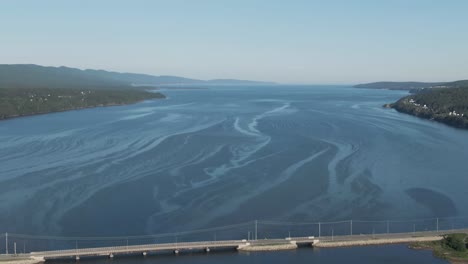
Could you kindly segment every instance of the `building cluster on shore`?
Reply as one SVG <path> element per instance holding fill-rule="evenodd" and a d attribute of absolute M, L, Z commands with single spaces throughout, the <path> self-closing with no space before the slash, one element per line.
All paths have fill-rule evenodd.
<path fill-rule="evenodd" d="M 410 99 L 409 102 L 411 104 L 412 104 L 417 107 L 421 107 L 426 110 L 430 110 L 429 109 L 425 103 L 422 107 L 421 104 L 417 103 L 416 103 L 414 99 Z"/>

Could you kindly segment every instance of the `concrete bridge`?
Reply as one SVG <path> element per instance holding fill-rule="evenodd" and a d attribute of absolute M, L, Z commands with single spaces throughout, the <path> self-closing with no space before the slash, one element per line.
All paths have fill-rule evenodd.
<path fill-rule="evenodd" d="M 156 244 L 137 245 L 109 247 L 85 248 L 67 250 L 63 250 L 36 252 L 22 255 L 22 257 L 28 257 L 37 261 L 45 261 L 49 259 L 66 258 L 74 258 L 78 260 L 82 257 L 90 257 L 103 256 L 113 258 L 115 255 L 138 254 L 145 256 L 150 253 L 167 251 L 171 251 L 175 254 L 178 254 L 182 251 L 203 250 L 207 252 L 213 249 L 226 249 L 230 248 L 240 250 L 274 250 L 296 248 L 300 245 L 307 245 L 311 246 L 319 241 L 313 237 L 293 237 L 282 239 L 270 239 L 249 241 L 245 240 L 206 241 Z"/>
<path fill-rule="evenodd" d="M 348 235 L 320 237 L 320 240 L 313 237 L 293 237 L 281 239 L 247 240 L 202 241 L 196 242 L 165 243 L 108 247 L 86 248 L 63 250 L 36 252 L 16 256 L 22 259 L 28 258 L 36 262 L 41 262 L 52 259 L 67 258 L 73 258 L 78 260 L 82 257 L 101 257 L 113 258 L 117 255 L 139 254 L 145 256 L 150 253 L 169 252 L 176 254 L 186 251 L 203 250 L 206 252 L 217 249 L 232 249 L 250 251 L 269 251 L 289 249 L 293 249 L 299 246 L 320 247 L 340 247 L 383 244 L 404 243 L 423 241 L 434 241 L 442 239 L 442 235 L 454 233 L 468 233 L 468 229 L 457 229 L 453 230 L 412 232 L 402 233 Z"/>
<path fill-rule="evenodd" d="M 35 263 L 53 259 L 77 259 L 88 257 L 100 257 L 113 258 L 118 255 L 141 255 L 169 253 L 179 254 L 184 252 L 199 251 L 209 252 L 224 249 L 247 251 L 267 251 L 293 249 L 299 246 L 318 247 L 336 247 L 417 242 L 422 241 L 434 241 L 442 239 L 442 235 L 453 233 L 468 233 L 468 229 L 455 229 L 452 222 L 451 229 L 439 230 L 439 218 L 434 220 L 433 231 L 416 231 L 416 224 L 410 222 L 413 228 L 413 232 L 397 233 L 390 233 L 390 221 L 380 221 L 376 223 L 386 225 L 385 233 L 374 233 L 374 228 L 370 229 L 372 233 L 361 234 L 353 231 L 353 220 L 337 222 L 340 226 L 349 225 L 349 235 L 334 235 L 333 229 L 323 237 L 324 223 L 307 223 L 307 227 L 301 224 L 301 233 L 315 232 L 310 225 L 318 226 L 318 239 L 312 236 L 306 237 L 290 237 L 279 239 L 257 239 L 257 221 L 243 224 L 186 232 L 182 234 L 192 234 L 202 232 L 214 232 L 242 227 L 256 232 L 248 232 L 249 239 L 235 240 L 203 241 L 167 243 L 155 243 L 150 240 L 138 243 L 133 242 L 129 244 L 128 236 L 126 246 L 122 245 L 122 237 L 93 238 L 41 237 L 13 234 L 14 241 L 7 242 L 11 235 L 6 234 L 0 238 L 5 238 L 5 245 L 13 245 L 13 254 L 8 254 L 8 246 L 6 246 L 6 255 L 0 255 L 0 263 L 5 260 L 10 261 L 18 260 L 22 263 Z M 46 241 L 65 241 L 70 248 L 72 240 L 76 243 L 75 249 L 55 250 L 16 254 L 18 239 L 23 239 L 23 243 L 26 239 L 42 239 Z M 79 249 L 77 241 L 104 241 L 108 245 L 115 243 L 120 246 L 83 247 Z M 156 237 L 162 237 L 166 238 L 181 234 L 170 233 L 157 236 L 149 236 L 151 240 Z M 275 222 L 262 222 L 263 225 L 279 225 Z M 294 223 L 280 223 L 281 227 L 294 225 Z M 130 239 L 141 239 L 147 236 L 138 236 Z M 431 225 L 419 227 L 427 229 Z M 327 227 L 327 232 L 331 228 Z M 23 252 L 27 252 L 24 247 Z"/>

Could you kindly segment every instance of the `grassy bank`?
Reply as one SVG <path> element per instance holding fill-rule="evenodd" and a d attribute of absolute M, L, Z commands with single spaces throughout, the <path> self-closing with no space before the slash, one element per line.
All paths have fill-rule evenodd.
<path fill-rule="evenodd" d="M 445 259 L 455 264 L 468 264 L 467 234 L 459 233 L 461 234 L 453 234 L 444 236 L 444 239 L 439 241 L 425 242 L 415 242 L 410 244 L 410 247 L 414 249 L 425 249 L 432 250 L 435 256 Z"/>

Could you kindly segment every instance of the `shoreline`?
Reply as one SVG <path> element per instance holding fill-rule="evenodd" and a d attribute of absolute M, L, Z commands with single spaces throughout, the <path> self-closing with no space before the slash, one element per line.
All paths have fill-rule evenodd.
<path fill-rule="evenodd" d="M 447 261 L 452 264 L 468 264 L 468 260 L 453 259 L 440 257 L 435 254 L 435 249 L 429 246 L 425 246 L 415 245 L 409 244 L 408 247 L 409 249 L 414 250 L 426 250 L 431 251 L 434 257 L 436 258 L 443 259 Z"/>
<path fill-rule="evenodd" d="M 467 129 L 468 131 L 468 127 L 460 125 L 457 125 L 452 122 L 449 122 L 445 120 L 446 119 L 434 115 L 428 116 L 421 115 L 414 111 L 407 111 L 397 106 L 396 106 L 394 102 L 393 104 L 386 104 L 382 107 L 386 108 L 393 109 L 400 113 L 412 116 L 421 119 L 435 122 L 439 124 L 442 124 L 449 127 L 466 131 Z"/>
<path fill-rule="evenodd" d="M 83 107 L 79 107 L 61 110 L 48 112 L 30 113 L 32 114 L 17 115 L 0 118 L 0 122 L 19 118 L 27 117 L 31 117 L 41 115 L 45 115 L 50 114 L 67 112 L 72 111 L 87 110 L 85 109 L 101 108 L 119 106 L 124 106 L 136 104 L 146 101 L 157 100 L 166 99 L 166 97 L 161 97 L 163 98 L 152 98 L 140 100 L 134 102 L 128 103 L 119 103 L 103 104 L 92 106 Z"/>
<path fill-rule="evenodd" d="M 43 263 L 46 262 L 41 259 L 35 259 L 34 257 L 28 256 L 25 257 L 21 255 L 16 255 L 18 256 L 0 256 L 0 263 L 3 264 L 34 264 Z"/>
<path fill-rule="evenodd" d="M 396 102 L 384 104 L 383 107 L 388 108 L 392 108 L 399 112 L 420 118 L 437 122 L 452 127 L 465 130 L 468 129 L 468 113 L 465 106 L 468 104 L 468 87 L 463 88 L 430 89 L 426 91 L 405 96 L 397 100 Z"/>

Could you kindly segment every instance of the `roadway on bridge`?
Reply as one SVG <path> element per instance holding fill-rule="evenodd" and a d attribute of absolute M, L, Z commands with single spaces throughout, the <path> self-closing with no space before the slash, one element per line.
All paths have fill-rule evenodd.
<path fill-rule="evenodd" d="M 118 254 L 144 254 L 165 251 L 171 251 L 178 252 L 186 250 L 207 250 L 223 248 L 231 248 L 240 249 L 244 247 L 254 247 L 295 244 L 299 245 L 302 244 L 311 245 L 316 242 L 318 246 L 325 244 L 335 242 L 356 242 L 355 246 L 366 241 L 374 241 L 385 240 L 385 244 L 393 242 L 398 243 L 413 241 L 420 237 L 423 242 L 423 238 L 434 237 L 439 237 L 445 234 L 458 233 L 468 233 L 468 229 L 458 229 L 456 230 L 430 231 L 399 233 L 371 234 L 342 235 L 338 236 L 326 236 L 318 237 L 319 241 L 311 237 L 297 237 L 277 239 L 249 240 L 202 241 L 194 242 L 187 242 L 137 245 L 108 247 L 86 248 L 80 248 L 64 250 L 34 252 L 18 255 L 18 258 L 31 257 L 35 259 L 72 258 L 77 258 L 88 256 L 105 256 L 112 257 Z M 345 245 L 353 245 L 348 243 Z"/>

